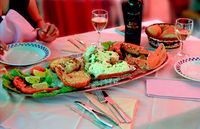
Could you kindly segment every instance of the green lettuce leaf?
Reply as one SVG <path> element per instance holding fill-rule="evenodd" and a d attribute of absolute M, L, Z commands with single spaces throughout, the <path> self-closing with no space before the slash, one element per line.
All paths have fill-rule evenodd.
<path fill-rule="evenodd" d="M 109 49 L 113 44 L 117 43 L 117 41 L 113 42 L 112 41 L 108 41 L 106 42 L 102 42 L 101 44 L 103 47 L 104 52 L 105 51 Z"/>

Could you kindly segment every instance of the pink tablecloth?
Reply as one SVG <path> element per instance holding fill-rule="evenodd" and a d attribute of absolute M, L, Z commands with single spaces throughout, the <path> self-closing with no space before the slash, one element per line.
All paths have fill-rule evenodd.
<path fill-rule="evenodd" d="M 144 78 L 137 80 L 121 85 L 113 87 L 108 89 L 108 94 L 112 97 L 118 97 L 131 98 L 139 100 L 138 106 L 135 118 L 134 125 L 134 129 L 196 129 L 200 128 L 200 102 L 170 99 L 166 99 L 158 98 L 147 97 L 145 93 L 145 82 L 146 78 L 165 78 L 182 79 L 173 69 L 173 65 L 175 61 L 173 58 L 174 54 L 177 50 L 169 50 L 170 57 L 170 61 L 168 65 L 164 68 L 156 73 Z M 1 125 L 7 128 L 18 129 L 62 129 L 86 129 L 94 129 L 99 128 L 93 124 L 89 121 L 81 117 L 76 113 L 67 108 L 65 104 L 73 105 L 74 100 L 78 100 L 87 102 L 88 101 L 85 96 L 81 93 L 76 93 L 63 96 L 59 96 L 52 98 L 32 99 L 34 98 L 16 99 L 12 101 L 11 96 L 6 93 L 2 91 L 1 95 L 4 95 L 4 99 L 0 98 L 0 109 Z M 51 43 L 47 45 L 51 50 L 53 54 L 51 58 L 59 56 L 72 54 L 69 52 L 62 52 L 60 51 L 63 45 L 65 44 L 68 37 L 62 37 Z M 200 48 L 200 40 L 196 38 L 191 36 L 185 43 L 185 50 L 192 55 L 198 55 Z M 102 41 L 123 41 L 124 37 L 115 32 L 113 28 L 106 30 L 102 32 Z M 87 32 L 89 33 L 80 34 L 81 37 L 89 43 L 97 41 L 97 36 L 98 36 L 96 32 Z M 142 34 L 142 46 L 149 47 L 148 40 L 145 34 Z M 13 108 L 8 109 L 9 105 L 13 106 Z"/>

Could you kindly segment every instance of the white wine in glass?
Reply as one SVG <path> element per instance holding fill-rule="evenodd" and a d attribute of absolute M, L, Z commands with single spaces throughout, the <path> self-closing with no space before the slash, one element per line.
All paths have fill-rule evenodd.
<path fill-rule="evenodd" d="M 102 9 L 96 9 L 92 11 L 92 18 L 91 20 L 93 25 L 95 29 L 98 33 L 99 37 L 98 38 L 98 42 L 97 47 L 99 47 L 100 49 L 101 45 L 100 37 L 101 35 L 101 31 L 107 26 L 108 18 L 108 12 L 106 10 Z"/>
<path fill-rule="evenodd" d="M 175 32 L 177 36 L 178 40 L 179 38 L 180 44 L 180 50 L 177 54 L 178 56 L 183 57 L 187 55 L 183 52 L 183 42 L 191 35 L 193 28 L 193 20 L 188 18 L 178 18 L 177 20 L 176 18 L 175 28 Z"/>

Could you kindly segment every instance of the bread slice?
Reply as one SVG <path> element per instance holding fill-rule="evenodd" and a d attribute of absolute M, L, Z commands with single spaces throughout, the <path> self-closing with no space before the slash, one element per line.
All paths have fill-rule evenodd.
<path fill-rule="evenodd" d="M 162 30 L 160 26 L 158 25 L 152 25 L 146 28 L 146 32 L 150 35 L 154 37 L 156 37 L 160 36 L 160 35 L 162 32 Z"/>
<path fill-rule="evenodd" d="M 63 72 L 67 74 L 68 73 L 72 72 L 79 69 L 81 65 L 81 62 L 77 59 L 73 57 L 64 56 L 64 57 L 57 58 L 53 60 L 49 63 L 49 66 L 54 72 L 56 68 L 57 68 Z"/>
<path fill-rule="evenodd" d="M 85 71 L 82 70 L 78 71 L 74 71 L 70 73 L 67 74 L 63 72 L 56 68 L 56 72 L 61 81 L 67 86 L 69 86 L 77 88 L 81 88 L 86 86 L 89 85 L 91 78 L 89 74 Z"/>
<path fill-rule="evenodd" d="M 177 39 L 177 37 L 175 33 L 175 27 L 173 26 L 169 26 L 168 28 L 164 30 L 160 36 L 160 38 L 167 39 Z"/>

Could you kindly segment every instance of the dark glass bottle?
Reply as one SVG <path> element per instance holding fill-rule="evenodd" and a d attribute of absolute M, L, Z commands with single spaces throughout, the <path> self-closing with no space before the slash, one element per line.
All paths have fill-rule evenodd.
<path fill-rule="evenodd" d="M 143 1 L 141 0 L 127 0 L 129 1 L 125 1 L 122 3 L 123 17 L 124 15 L 125 32 L 125 42 L 140 45 L 141 33 L 141 29 L 142 15 Z"/>

